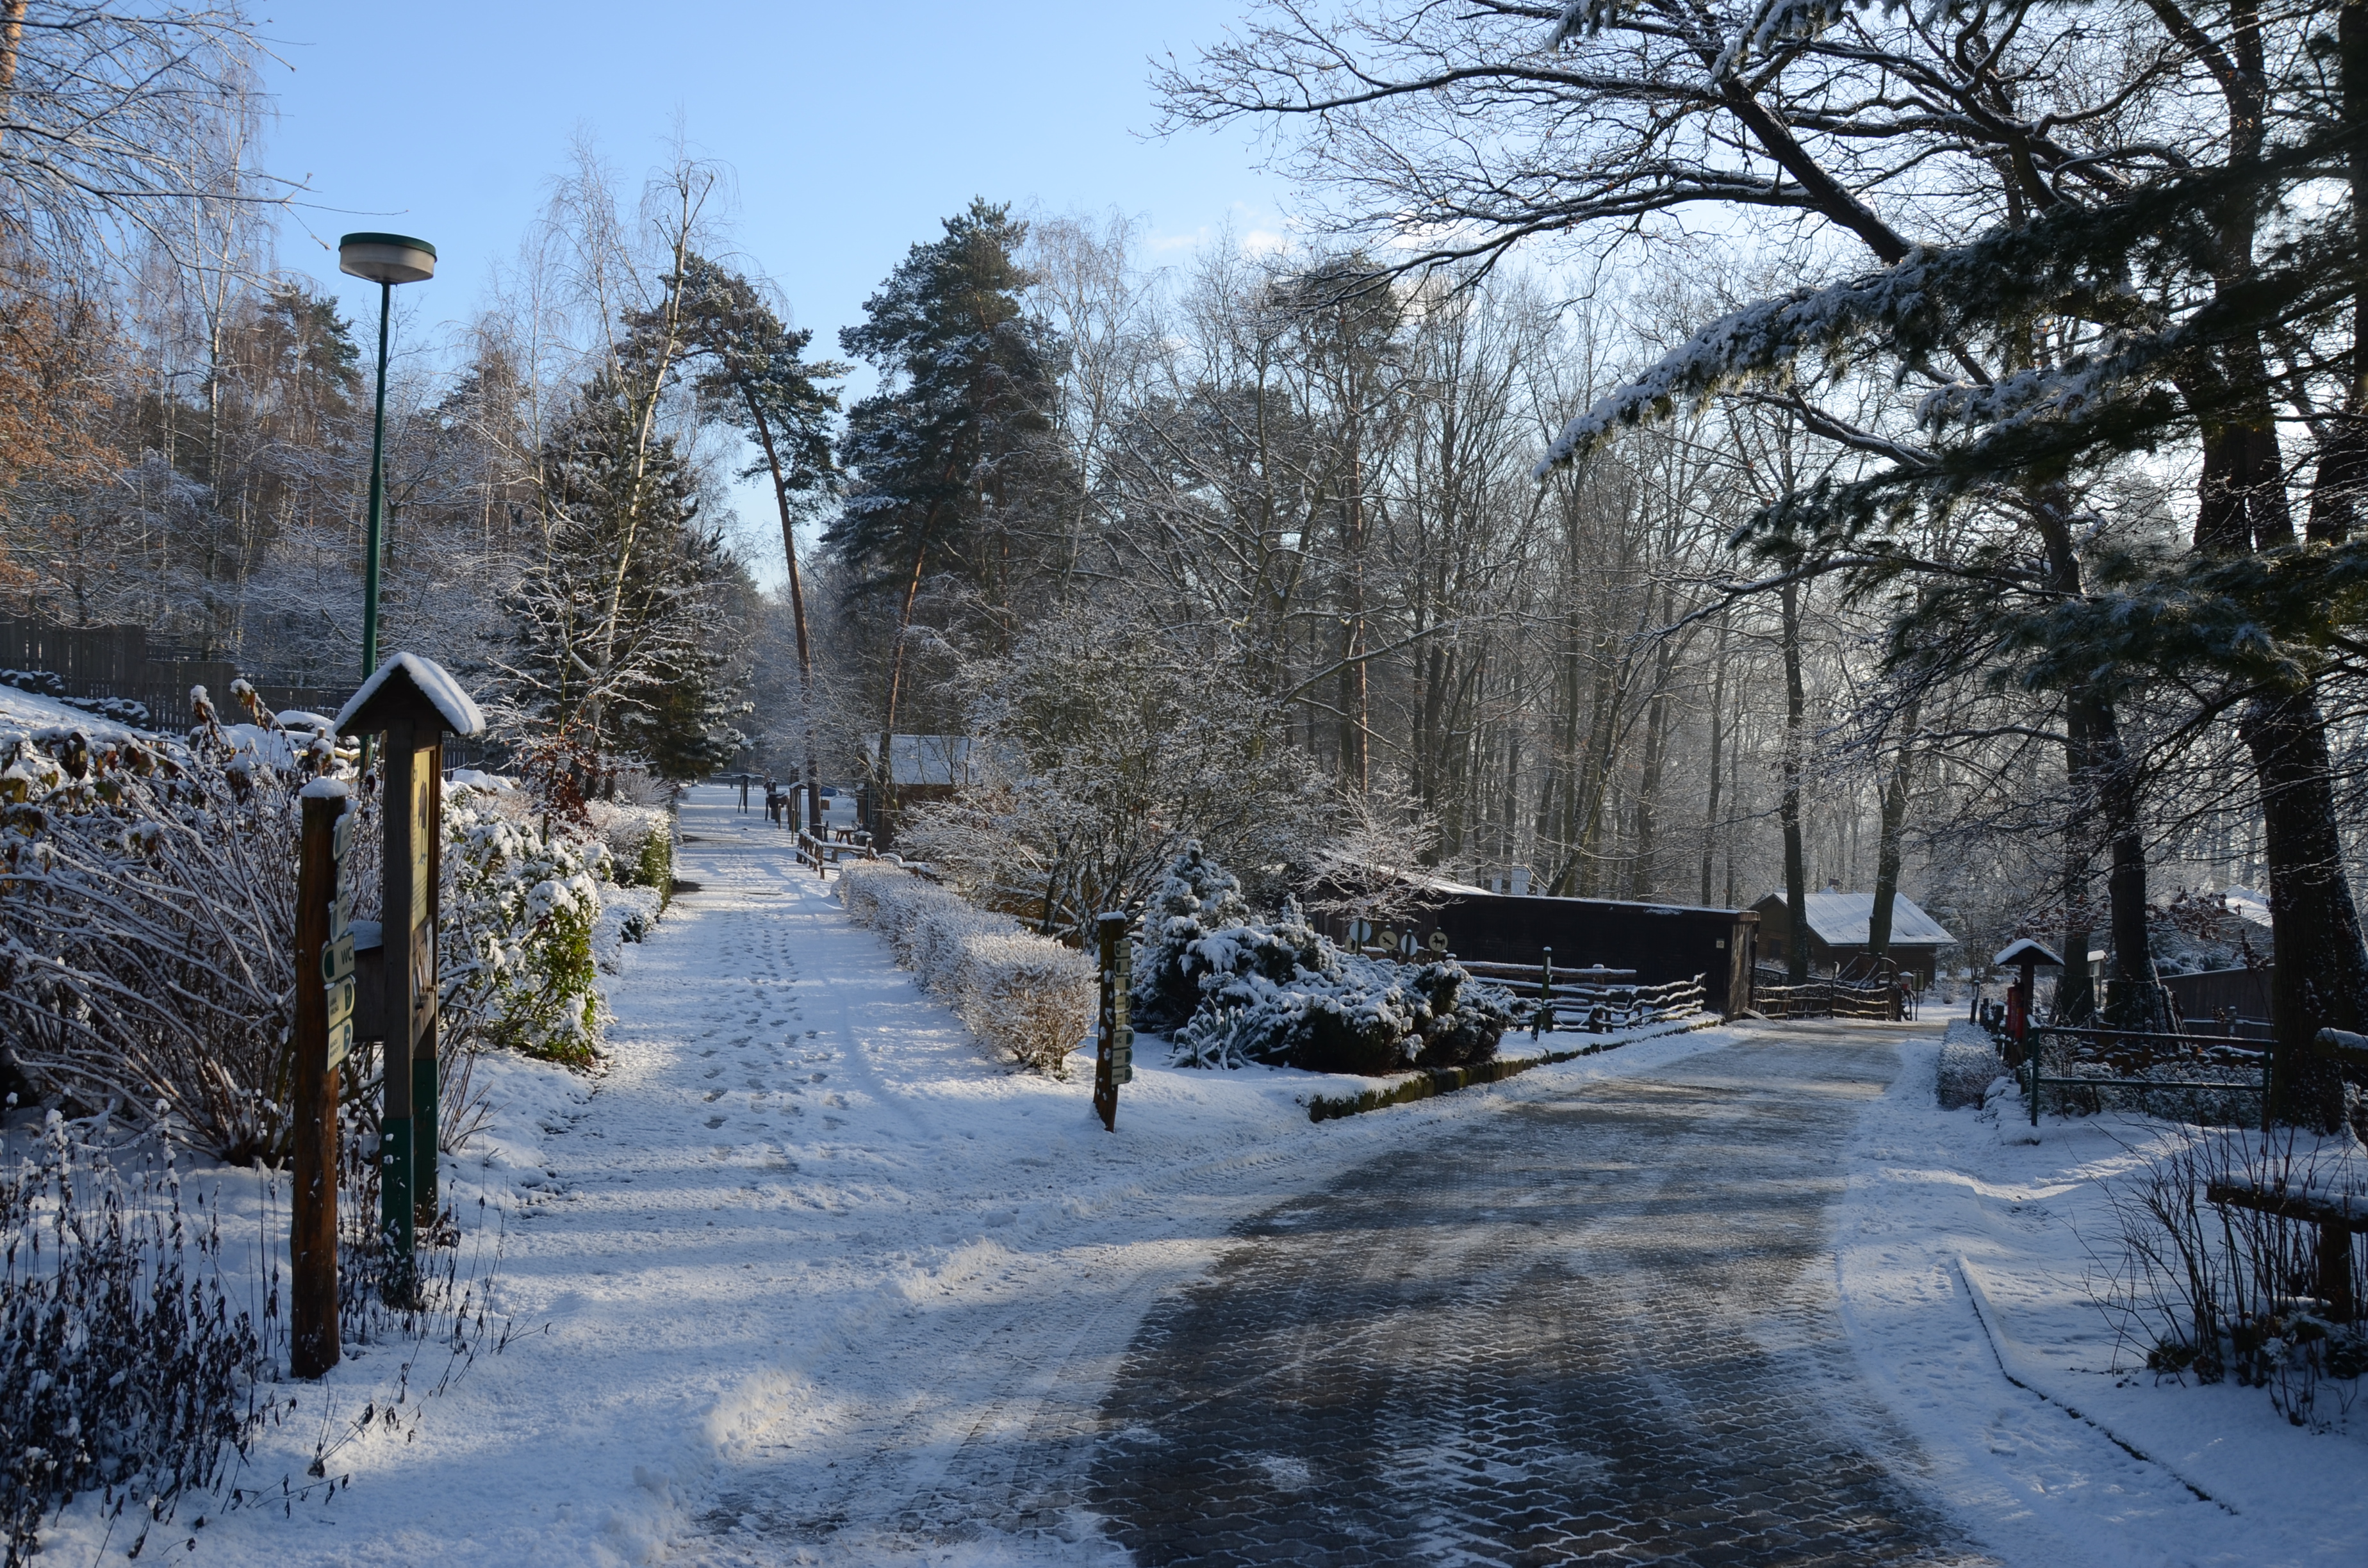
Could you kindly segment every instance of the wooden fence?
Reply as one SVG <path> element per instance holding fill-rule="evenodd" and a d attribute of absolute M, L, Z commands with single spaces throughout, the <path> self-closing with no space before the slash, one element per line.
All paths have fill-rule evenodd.
<path fill-rule="evenodd" d="M 1511 992 L 1517 1004 L 1516 1023 L 1538 1034 L 1549 1029 L 1599 1033 L 1690 1016 L 1707 1006 L 1705 976 L 1653 985 L 1635 985 L 1635 971 L 1596 966 L 1583 969 L 1456 960 L 1474 978 Z"/>
<path fill-rule="evenodd" d="M 1831 979 L 1809 981 L 1798 985 L 1787 983 L 1781 971 L 1755 970 L 1752 995 L 1752 1009 L 1769 1018 L 1828 1017 L 1898 1021 L 1906 1016 L 1907 997 L 1896 982 L 1878 981 L 1868 984 Z"/>
<path fill-rule="evenodd" d="M 148 710 L 147 727 L 162 731 L 184 730 L 195 722 L 190 687 L 202 685 L 226 722 L 243 718 L 230 692 L 241 671 L 233 662 L 194 658 L 188 650 L 150 642 L 145 628 L 129 625 L 67 628 L 0 616 L 0 669 L 55 675 L 65 697 L 109 698 L 139 703 Z M 257 693 L 273 710 L 306 710 L 334 716 L 358 685 L 301 686 L 256 680 Z"/>

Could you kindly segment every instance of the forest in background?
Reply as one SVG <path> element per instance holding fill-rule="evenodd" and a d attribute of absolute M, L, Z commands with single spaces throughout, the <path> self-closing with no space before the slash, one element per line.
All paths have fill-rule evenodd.
<path fill-rule="evenodd" d="M 491 294 L 458 329 L 400 327 L 390 401 L 386 646 L 430 650 L 492 700 L 524 764 L 559 793 L 592 791 L 628 764 L 682 778 L 738 765 L 872 786 L 899 836 L 972 880 L 1034 897 L 1049 917 L 1139 902 L 1184 838 L 1202 839 L 1259 887 L 1408 867 L 1566 894 L 1727 904 L 1786 887 L 1900 885 L 1981 953 L 2020 930 L 2111 949 L 2116 991 L 2146 1019 L 2157 957 L 2211 949 L 2218 889 L 2269 884 L 2281 928 L 2328 932 L 2307 1017 L 2356 1023 L 2361 726 L 2348 569 L 2356 411 L 2351 7 L 2191 17 L 1976 6 L 1934 19 L 1795 6 L 1742 13 L 1476 6 L 1463 18 L 1377 2 L 1329 20 L 1285 5 L 1156 85 L 1174 123 L 1272 123 L 1311 194 L 1307 228 L 1279 251 L 1219 242 L 1180 266 L 1153 266 L 1136 222 L 977 202 L 916 244 L 831 352 L 871 367 L 871 391 L 841 411 L 845 370 L 789 325 L 796 260 L 738 255 L 722 168 L 677 158 L 635 182 L 581 149 Z M 161 9 L 11 38 L 0 437 L 0 596 L 9 612 L 71 624 L 121 622 L 291 685 L 333 679 L 356 661 L 370 343 L 276 259 L 280 210 L 244 24 L 225 12 Z M 881 733 L 972 736 L 982 782 L 958 803 L 900 803 Z M 92 134 L 75 108 L 112 83 L 115 122 Z M 1350 102 L 1348 61 L 1389 90 Z"/>

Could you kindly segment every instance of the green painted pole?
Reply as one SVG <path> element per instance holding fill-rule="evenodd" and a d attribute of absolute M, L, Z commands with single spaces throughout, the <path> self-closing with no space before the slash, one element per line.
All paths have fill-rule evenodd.
<path fill-rule="evenodd" d="M 361 676 L 365 681 L 376 671 L 384 499 L 383 439 L 392 283 L 381 279 L 381 308 L 379 330 L 372 457 L 368 502 L 364 611 L 362 634 Z"/>

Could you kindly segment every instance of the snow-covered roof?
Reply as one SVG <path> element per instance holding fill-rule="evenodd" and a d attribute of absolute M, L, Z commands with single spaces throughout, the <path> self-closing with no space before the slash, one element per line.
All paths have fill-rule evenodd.
<path fill-rule="evenodd" d="M 1813 934 L 1830 947 L 1861 947 L 1870 943 L 1873 893 L 1825 892 L 1805 894 L 1807 922 Z M 1904 894 L 1895 894 L 1890 941 L 1893 946 L 1946 946 L 1958 940 Z M 1787 908 L 1783 893 L 1778 892 L 1759 902 Z"/>
<path fill-rule="evenodd" d="M 455 734 L 471 737 L 484 733 L 484 719 L 471 697 L 444 668 L 434 661 L 407 652 L 399 652 L 385 660 L 340 710 L 335 722 L 341 733 L 356 715 L 379 691 L 395 670 L 402 669 Z"/>
<path fill-rule="evenodd" d="M 2062 959 L 2047 947 L 2031 938 L 2019 938 L 1995 956 L 1992 961 L 1995 966 L 2005 967 L 2019 965 L 2027 960 L 2038 965 L 2062 968 Z M 2091 954 L 2092 960 L 2102 955 Z"/>
<path fill-rule="evenodd" d="M 2252 924 L 2264 928 L 2273 926 L 2267 895 L 2246 887 L 2231 886 L 2221 896 L 2227 910 Z"/>

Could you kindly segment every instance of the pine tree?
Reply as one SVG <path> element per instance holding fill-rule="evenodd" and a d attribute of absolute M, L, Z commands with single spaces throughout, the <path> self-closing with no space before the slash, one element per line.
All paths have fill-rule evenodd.
<path fill-rule="evenodd" d="M 678 282 L 686 356 L 700 363 L 694 385 L 707 414 L 734 426 L 759 449 L 760 459 L 741 472 L 742 479 L 765 474 L 771 483 L 779 512 L 800 670 L 805 740 L 802 771 L 813 822 L 822 818 L 813 714 L 815 699 L 813 653 L 795 531 L 795 523 L 840 493 L 842 476 L 831 444 L 839 404 L 837 392 L 818 383 L 844 375 L 846 368 L 832 362 L 811 363 L 803 358 L 813 333 L 786 327 L 749 280 L 696 255 L 688 259 Z"/>
<path fill-rule="evenodd" d="M 1017 258 L 1027 227 L 1002 207 L 977 198 L 963 213 L 945 221 L 942 239 L 915 246 L 865 306 L 867 321 L 841 332 L 842 346 L 881 372 L 882 389 L 850 410 L 841 457 L 855 477 L 841 515 L 824 542 L 852 568 L 860 592 L 898 591 L 897 634 L 890 663 L 878 769 L 884 806 L 894 812 L 890 748 L 905 677 L 906 636 L 925 576 L 935 571 L 975 585 L 992 611 L 1008 617 L 1016 562 L 1013 515 L 1024 511 L 1052 462 L 1045 441 L 1065 347 L 1045 324 L 1027 312 L 1020 295 L 1030 280 Z"/>
<path fill-rule="evenodd" d="M 515 704 L 541 734 L 547 767 L 584 792 L 622 756 L 638 756 L 666 778 L 697 778 L 727 759 L 742 742 L 728 722 L 723 680 L 734 641 L 719 602 L 736 572 L 718 532 L 700 521 L 696 480 L 670 436 L 645 437 L 631 405 L 605 373 L 595 377 L 546 441 L 541 459 L 544 550 L 512 597 L 517 631 L 508 665 Z"/>

